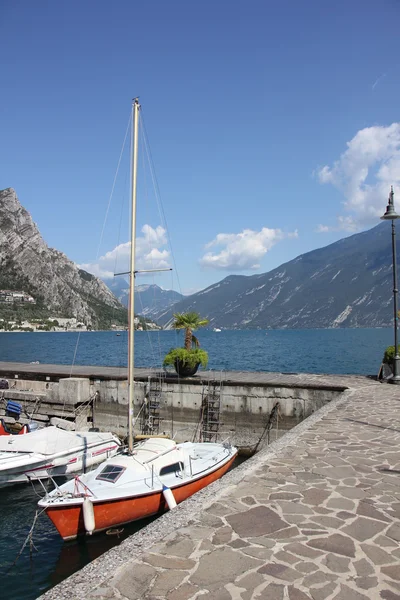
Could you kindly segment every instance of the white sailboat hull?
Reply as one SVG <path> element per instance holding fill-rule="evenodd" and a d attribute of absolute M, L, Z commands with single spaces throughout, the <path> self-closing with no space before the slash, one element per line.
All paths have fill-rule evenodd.
<path fill-rule="evenodd" d="M 44 509 L 63 538 L 72 539 L 80 535 L 93 533 L 151 516 L 172 508 L 193 494 L 220 478 L 231 466 L 237 455 L 237 449 L 227 444 L 209 443 L 189 443 L 176 444 L 171 440 L 154 438 L 140 445 L 132 454 L 119 454 L 109 459 L 96 469 L 62 485 L 48 494 L 38 505 Z M 86 499 L 90 499 L 90 523 L 86 523 L 84 505 Z"/>

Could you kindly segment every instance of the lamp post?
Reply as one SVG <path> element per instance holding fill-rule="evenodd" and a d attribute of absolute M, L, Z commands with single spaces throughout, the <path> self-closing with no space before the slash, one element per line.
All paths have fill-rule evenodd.
<path fill-rule="evenodd" d="M 397 268 L 396 243 L 395 220 L 400 217 L 395 211 L 394 204 L 394 198 L 393 185 L 389 195 L 388 203 L 385 214 L 380 218 L 384 220 L 390 220 L 392 223 L 392 255 L 393 277 L 393 294 L 394 316 L 394 344 L 393 373 L 393 377 L 389 380 L 394 384 L 400 384 L 400 358 L 398 350 L 398 319 L 397 296 L 398 292 L 397 283 Z"/>

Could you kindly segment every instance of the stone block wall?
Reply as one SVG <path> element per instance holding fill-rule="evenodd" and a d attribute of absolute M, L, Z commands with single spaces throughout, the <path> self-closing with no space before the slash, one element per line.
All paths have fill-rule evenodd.
<path fill-rule="evenodd" d="M 96 427 L 103 431 L 111 430 L 122 438 L 126 437 L 128 420 L 128 386 L 126 380 L 91 379 L 83 377 L 70 377 L 54 382 L 20 380 L 10 381 L 13 386 L 11 390 L 4 390 L 4 397 L 19 401 L 27 409 L 39 406 L 33 418 L 44 423 L 55 417 L 67 420 L 74 424 L 76 430 L 86 430 L 91 427 Z M 273 407 L 277 401 L 280 407 L 278 419 L 270 436 L 272 440 L 278 437 L 324 405 L 342 393 L 338 391 L 309 387 L 243 384 L 237 385 L 226 383 L 221 388 L 220 439 L 227 439 L 240 444 L 255 443 L 263 430 Z M 166 380 L 162 386 L 160 409 L 161 422 L 160 432 L 174 436 L 177 441 L 191 440 L 198 426 L 203 396 L 205 389 L 200 380 L 175 382 Z M 140 433 L 140 412 L 148 387 L 148 381 L 144 379 L 135 382 L 134 399 L 134 415 L 137 419 L 135 431 Z M 0 415 L 4 413 L 4 403 L 0 403 Z"/>

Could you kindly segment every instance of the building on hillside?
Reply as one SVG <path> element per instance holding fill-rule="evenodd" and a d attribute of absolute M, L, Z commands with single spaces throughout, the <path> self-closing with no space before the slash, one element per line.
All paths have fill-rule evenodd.
<path fill-rule="evenodd" d="M 36 304 L 36 300 L 30 295 L 23 291 L 4 290 L 0 290 L 0 303 L 6 302 L 7 303 L 27 303 Z"/>
<path fill-rule="evenodd" d="M 50 316 L 48 321 L 57 321 L 60 327 L 69 329 L 70 328 L 74 328 L 77 326 L 77 322 L 76 318 L 72 317 L 65 318 L 65 317 Z"/>

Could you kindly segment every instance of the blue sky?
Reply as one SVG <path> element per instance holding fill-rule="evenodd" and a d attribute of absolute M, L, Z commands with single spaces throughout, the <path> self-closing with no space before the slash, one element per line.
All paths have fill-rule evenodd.
<path fill-rule="evenodd" d="M 162 221 L 151 195 L 149 173 L 141 180 L 138 221 L 141 266 L 173 264 L 167 240 L 171 240 L 175 261 L 173 274 L 141 279 L 186 293 L 206 287 L 231 273 L 250 274 L 265 272 L 302 253 L 377 224 L 385 208 L 390 183 L 394 184 L 400 208 L 399 45 L 397 31 L 400 13 L 399 0 L 284 0 L 156 1 L 144 2 L 91 0 L 66 2 L 5 0 L 0 3 L 1 94 L 0 127 L 0 188 L 14 187 L 22 204 L 28 209 L 47 243 L 98 274 L 124 268 L 128 237 L 128 152 L 124 153 L 103 238 L 101 232 L 130 111 L 131 97 L 139 95 L 167 224 Z"/>

